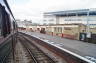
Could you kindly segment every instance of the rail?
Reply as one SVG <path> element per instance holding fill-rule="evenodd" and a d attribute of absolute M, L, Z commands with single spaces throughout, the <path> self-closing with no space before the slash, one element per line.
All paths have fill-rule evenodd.
<path fill-rule="evenodd" d="M 28 52 L 35 63 L 38 63 L 36 59 L 30 49 L 31 48 L 27 48 L 29 47 L 25 44 L 27 43 L 25 43 L 20 39 L 19 38 L 20 42 L 21 42 Z M 24 43 L 22 43 L 22 42 L 23 42 Z"/>

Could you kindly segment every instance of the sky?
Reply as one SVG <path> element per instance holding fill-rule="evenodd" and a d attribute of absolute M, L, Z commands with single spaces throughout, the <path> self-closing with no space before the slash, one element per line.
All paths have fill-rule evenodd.
<path fill-rule="evenodd" d="M 33 23 L 42 23 L 43 17 L 43 13 L 46 12 L 62 11 L 69 10 L 84 9 L 96 8 L 96 0 L 8 0 L 8 2 L 14 15 L 16 19 L 21 19 L 22 20 L 27 19 L 28 20 L 32 20 Z"/>

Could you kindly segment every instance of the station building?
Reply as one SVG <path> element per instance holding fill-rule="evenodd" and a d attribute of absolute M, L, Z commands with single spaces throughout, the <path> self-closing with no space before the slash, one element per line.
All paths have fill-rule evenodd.
<path fill-rule="evenodd" d="M 90 32 L 95 33 L 96 33 L 96 11 L 91 11 L 89 12 L 90 9 L 83 9 L 81 10 L 72 10 L 64 11 L 52 12 L 48 12 L 44 13 L 44 18 L 43 25 L 33 25 L 28 28 L 32 29 L 30 31 L 40 32 L 40 30 L 42 30 L 46 32 L 46 34 L 49 34 L 54 36 L 58 36 L 66 38 L 79 40 L 80 33 L 83 33 L 81 32 L 86 33 L 87 31 L 87 21 L 89 21 L 90 27 Z"/>
<path fill-rule="evenodd" d="M 79 10 L 70 10 L 64 11 L 50 12 L 45 12 L 44 15 L 44 19 L 43 24 L 46 25 L 47 25 L 45 31 L 46 29 L 46 32 L 50 34 L 50 33 L 54 35 L 54 34 L 59 36 L 63 36 L 63 37 L 75 39 L 79 40 L 79 35 L 81 32 L 86 33 L 87 31 L 87 21 L 89 23 L 90 31 L 90 32 L 95 33 L 96 33 L 96 10 L 90 9 L 83 9 Z"/>

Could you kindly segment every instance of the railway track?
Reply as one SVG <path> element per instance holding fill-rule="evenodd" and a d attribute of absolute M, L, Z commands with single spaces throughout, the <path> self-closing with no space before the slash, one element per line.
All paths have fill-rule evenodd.
<path fill-rule="evenodd" d="M 13 59 L 12 52 L 8 54 L 7 58 L 5 59 L 7 60 L 1 63 L 58 63 L 52 59 L 48 56 L 36 46 L 29 41 L 28 40 L 25 36 L 21 35 L 18 35 L 18 39 L 17 37 L 18 40 L 14 49 L 14 52 L 15 56 L 13 61 Z"/>
<path fill-rule="evenodd" d="M 28 39 L 22 35 L 19 36 L 19 39 L 22 44 L 26 49 L 30 55 L 34 62 L 34 63 L 57 63 L 52 59 L 44 53 L 43 53 L 43 51 L 40 50 L 39 48 L 36 47 L 35 45 L 28 41 Z M 22 37 L 21 37 L 22 36 Z"/>

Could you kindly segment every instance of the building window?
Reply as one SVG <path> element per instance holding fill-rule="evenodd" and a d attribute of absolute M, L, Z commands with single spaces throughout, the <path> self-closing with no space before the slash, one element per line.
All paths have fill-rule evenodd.
<path fill-rule="evenodd" d="M 46 21 L 48 20 L 44 20 L 42 21 Z"/>
<path fill-rule="evenodd" d="M 54 27 L 54 31 L 57 33 L 62 33 L 62 27 Z"/>
<path fill-rule="evenodd" d="M 83 19 L 66 19 L 63 21 L 83 21 Z"/>
<path fill-rule="evenodd" d="M 50 19 L 49 21 L 54 21 L 54 19 Z"/>

